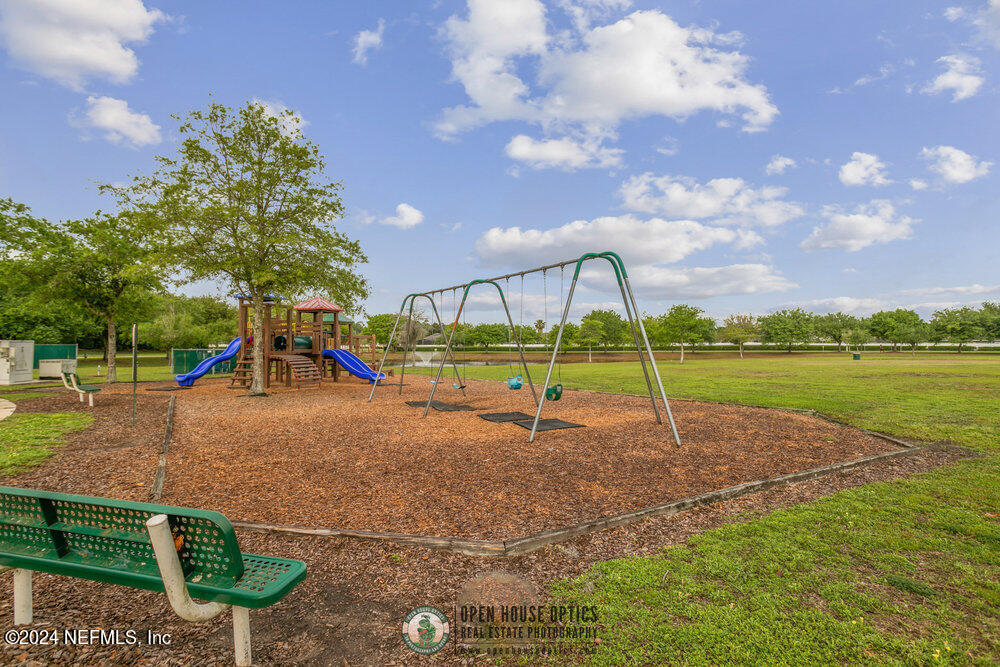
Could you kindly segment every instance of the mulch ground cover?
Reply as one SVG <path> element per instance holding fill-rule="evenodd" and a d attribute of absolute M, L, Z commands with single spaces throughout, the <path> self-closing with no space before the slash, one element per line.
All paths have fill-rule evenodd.
<path fill-rule="evenodd" d="M 265 397 L 249 397 L 218 382 L 204 383 L 178 396 L 163 502 L 213 507 L 235 520 L 288 525 L 317 526 L 461 538 L 506 539 L 613 515 L 712 490 L 892 450 L 897 446 L 852 428 L 838 426 L 811 416 L 765 409 L 678 401 L 673 407 L 684 447 L 674 447 L 669 427 L 655 423 L 648 398 L 582 391 L 566 392 L 560 402 L 547 404 L 543 416 L 587 426 L 541 433 L 529 444 L 526 431 L 511 423 L 492 423 L 478 418 L 476 412 L 432 412 L 425 418 L 405 401 L 427 401 L 430 383 L 416 382 L 405 388 L 378 388 L 372 403 L 367 402 L 369 384 L 353 380 L 301 390 L 278 388 Z M 478 412 L 532 411 L 530 392 L 507 390 L 503 383 L 470 380 L 466 393 L 439 389 L 437 400 L 471 405 Z"/>
<path fill-rule="evenodd" d="M 596 561 L 636 554 L 652 554 L 691 535 L 745 517 L 805 502 L 849 487 L 911 475 L 963 457 L 958 449 L 924 448 L 915 454 L 685 512 L 584 535 L 516 558 L 475 558 L 452 553 L 340 538 L 318 538 L 239 532 L 243 551 L 301 559 L 309 566 L 308 578 L 281 602 L 267 609 L 251 612 L 254 664 L 352 665 L 427 664 L 428 660 L 404 648 L 399 625 L 407 610 L 429 603 L 453 615 L 453 604 L 470 582 L 499 571 L 523 577 L 543 594 L 553 579 L 581 574 Z M 35 573 L 34 578 L 35 624 L 41 628 L 97 628 L 170 633 L 171 646 L 14 646 L 0 643 L 0 664 L 106 665 L 111 664 L 183 665 L 232 664 L 232 632 L 229 614 L 199 625 L 180 621 L 161 594 Z M 107 460 L 104 446 L 137 436 L 126 424 L 129 397 L 103 393 L 93 413 L 97 419 L 91 431 L 73 434 L 61 451 L 30 473 L 0 483 L 142 500 L 155 469 L 155 456 L 135 457 L 135 453 L 158 448 L 167 400 L 141 402 L 139 416 L 149 442 L 133 445 L 131 457 L 122 452 Z M 73 397 L 25 400 L 17 408 L 26 412 L 76 410 Z M 0 624 L 7 625 L 12 615 L 9 574 L 1 575 L 7 593 L 0 596 Z M 464 664 L 449 645 L 433 659 L 438 664 Z M 174 497 L 166 501 L 215 509 L 198 498 Z M 176 461 L 170 460 L 174 475 L 168 478 L 168 488 L 177 481 Z M 440 417 L 475 417 L 467 413 Z"/>

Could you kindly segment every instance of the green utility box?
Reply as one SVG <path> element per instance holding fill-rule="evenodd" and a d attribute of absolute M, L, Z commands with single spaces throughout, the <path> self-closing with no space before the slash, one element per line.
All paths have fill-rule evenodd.
<path fill-rule="evenodd" d="M 210 357 L 220 355 L 226 348 L 206 349 L 180 349 L 172 348 L 170 357 L 171 373 L 175 375 L 188 373 L 204 360 Z M 211 369 L 210 374 L 225 374 L 232 373 L 235 368 L 235 356 L 234 358 L 218 364 Z"/>
<path fill-rule="evenodd" d="M 859 353 L 854 353 L 853 356 L 853 360 L 860 360 L 861 358 L 861 354 Z"/>

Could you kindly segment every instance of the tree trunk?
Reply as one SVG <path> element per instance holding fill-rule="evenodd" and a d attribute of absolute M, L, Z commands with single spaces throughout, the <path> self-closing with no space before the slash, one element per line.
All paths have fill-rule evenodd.
<path fill-rule="evenodd" d="M 838 344 L 838 353 L 842 351 L 842 342 L 838 340 L 837 342 Z"/>
<path fill-rule="evenodd" d="M 680 344 L 680 364 L 684 364 L 684 344 L 682 341 Z"/>
<path fill-rule="evenodd" d="M 264 350 L 265 343 L 264 336 L 264 327 L 265 309 L 262 295 L 253 295 L 253 309 L 254 319 L 252 328 L 254 338 L 253 353 L 253 363 L 249 396 L 265 396 L 264 379 L 269 369 Z"/>
<path fill-rule="evenodd" d="M 961 354 L 962 352 L 963 343 L 959 341 L 958 346 L 958 353 Z"/>
<path fill-rule="evenodd" d="M 108 320 L 107 325 L 107 374 L 105 379 L 105 383 L 117 383 L 116 362 L 117 341 L 116 334 L 116 328 L 113 321 Z"/>
<path fill-rule="evenodd" d="M 740 359 L 742 359 L 744 358 L 743 351 L 743 342 L 740 342 L 739 345 L 739 349 Z"/>

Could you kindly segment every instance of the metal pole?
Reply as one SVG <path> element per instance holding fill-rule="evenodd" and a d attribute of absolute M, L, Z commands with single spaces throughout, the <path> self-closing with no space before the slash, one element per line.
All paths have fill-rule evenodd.
<path fill-rule="evenodd" d="M 423 296 L 429 299 L 436 318 L 438 322 L 443 336 L 445 330 L 434 300 L 431 296 L 424 294 L 420 296 Z M 453 351 L 451 355 L 453 367 L 455 374 L 456 380 L 459 385 L 464 396 L 466 395 L 465 391 L 465 387 L 462 383 L 457 367 L 457 364 Z"/>
<path fill-rule="evenodd" d="M 625 290 L 624 285 L 620 282 L 619 284 L 626 312 L 639 358 L 647 388 L 652 404 L 657 423 L 662 425 L 662 422 L 654 391 L 644 359 L 638 336 L 635 320 L 640 319 L 637 312 L 634 321 L 632 311 L 629 304 L 629 298 Z"/>
<path fill-rule="evenodd" d="M 31 625 L 33 621 L 32 578 L 32 571 L 20 568 L 13 569 L 14 591 L 14 603 L 13 620 L 15 625 Z"/>
<path fill-rule="evenodd" d="M 405 375 L 405 368 L 408 344 L 404 338 L 403 347 L 403 353 L 401 369 L 399 390 L 398 394 L 402 395 L 403 382 Z M 415 299 L 416 297 L 411 295 L 410 300 L 410 306 L 406 325 L 407 333 L 406 337 L 408 338 L 409 333 L 412 328 L 413 320 L 412 321 Z"/>
<path fill-rule="evenodd" d="M 132 326 L 132 394 L 131 417 L 131 425 L 135 427 L 136 394 L 138 362 L 137 364 L 137 325 L 135 322 Z"/>
<path fill-rule="evenodd" d="M 423 417 L 426 417 L 429 411 L 430 405 L 441 377 L 446 358 L 448 353 L 451 349 L 453 339 L 455 335 L 460 318 L 468 293 L 468 288 L 466 288 L 463 294 L 463 298 L 456 312 L 456 318 L 447 342 L 445 354 L 442 358 L 427 402 L 425 406 Z"/>
<path fill-rule="evenodd" d="M 394 336 L 396 331 L 408 298 L 410 298 L 408 295 L 403 301 L 396 321 L 388 339 L 382 359 L 376 372 L 376 380 L 372 383 L 372 387 L 368 401 L 371 402 L 376 387 L 378 383 L 378 378 L 382 377 L 382 371 Z M 399 383 L 402 385 L 402 378 Z"/>
<path fill-rule="evenodd" d="M 545 399 L 545 393 L 549 384 L 558 353 L 565 324 L 568 317 L 570 306 L 577 282 L 579 274 L 575 274 L 569 292 L 565 308 L 563 312 L 554 348 L 552 357 L 549 364 L 541 397 L 538 402 L 537 409 L 528 443 L 533 442 Z"/>
<path fill-rule="evenodd" d="M 646 348 L 650 358 L 650 362 L 659 391 L 664 404 L 668 419 L 675 441 L 677 447 L 681 447 L 681 442 L 672 413 L 663 385 L 653 354 L 652 348 L 650 344 L 644 327 L 641 318 L 639 318 L 639 329 Z M 623 271 L 622 276 L 624 285 L 629 297 L 634 305 L 636 304 L 635 298 L 630 286 L 627 276 Z"/>

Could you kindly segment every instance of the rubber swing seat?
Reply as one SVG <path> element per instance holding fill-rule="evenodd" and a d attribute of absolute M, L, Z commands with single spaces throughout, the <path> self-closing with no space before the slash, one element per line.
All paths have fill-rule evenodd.
<path fill-rule="evenodd" d="M 550 401 L 557 401 L 561 399 L 563 388 L 562 384 L 558 384 L 550 386 L 546 390 L 546 399 Z"/>
<path fill-rule="evenodd" d="M 517 390 L 522 388 L 523 384 L 523 379 L 521 375 L 516 376 L 507 378 L 507 385 L 509 389 L 513 390 Z"/>

